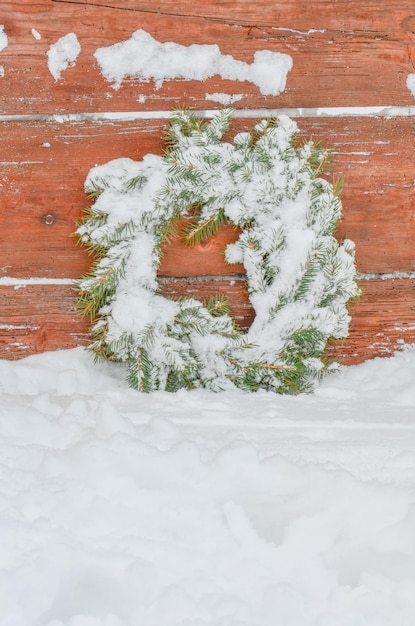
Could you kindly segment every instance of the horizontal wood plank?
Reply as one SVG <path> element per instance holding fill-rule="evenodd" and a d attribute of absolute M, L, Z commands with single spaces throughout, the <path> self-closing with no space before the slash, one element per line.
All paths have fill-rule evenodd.
<path fill-rule="evenodd" d="M 142 158 L 147 152 L 162 153 L 164 120 L 65 123 L 49 122 L 0 123 L 0 276 L 62 278 L 74 278 L 86 272 L 92 260 L 75 243 L 71 235 L 87 203 L 83 189 L 84 181 L 91 167 L 119 157 Z M 362 272 L 379 273 L 414 271 L 415 267 L 414 241 L 415 237 L 415 224 L 413 208 L 415 200 L 413 165 L 415 161 L 415 143 L 409 139 L 415 132 L 415 118 L 308 118 L 298 120 L 301 136 L 321 140 L 325 146 L 334 151 L 330 177 L 344 177 L 343 205 L 344 216 L 338 231 L 339 237 L 347 236 L 356 242 L 358 270 Z M 231 229 L 214 242 L 209 241 L 193 250 L 194 263 L 190 262 L 180 242 L 176 240 L 166 251 L 162 274 L 173 276 L 240 273 L 240 268 L 225 266 L 221 252 L 229 235 L 235 236 Z M 251 127 L 255 120 L 235 120 L 234 130 Z"/>
<path fill-rule="evenodd" d="M 240 230 L 235 228 L 231 225 L 223 225 L 216 234 L 197 244 L 190 246 L 185 244 L 183 237 L 180 233 L 181 224 L 178 228 L 178 236 L 174 237 L 163 249 L 158 274 L 162 277 L 186 277 L 236 275 L 246 273 L 243 264 L 229 264 L 225 262 L 224 251 L 227 244 L 235 242 L 239 236 Z M 185 225 L 186 221 L 182 219 L 182 225 Z"/>
<path fill-rule="evenodd" d="M 31 122 L 33 123 L 0 124 L 0 182 L 1 186 L 0 239 L 0 271 L 3 276 L 61 278 L 79 276 L 89 268 L 91 260 L 71 236 L 88 202 L 84 192 L 84 182 L 91 167 L 115 158 L 124 157 L 139 159 L 148 151 L 160 153 L 162 149 L 161 138 L 163 123 L 86 123 L 68 124 Z"/>
<path fill-rule="evenodd" d="M 16 359 L 35 353 L 73 347 L 87 342 L 89 325 L 86 319 L 82 319 L 76 309 L 76 293 L 74 287 L 70 285 L 40 285 L 21 286 L 0 286 L 0 358 Z"/>
<path fill-rule="evenodd" d="M 1 0 L 1 19 L 10 43 L 0 54 L 0 63 L 4 69 L 2 81 L 2 114 L 169 109 L 181 102 L 197 108 L 220 106 L 209 99 L 214 92 L 240 96 L 236 106 L 250 108 L 283 106 L 292 107 L 395 105 L 414 104 L 414 99 L 406 85 L 407 75 L 413 73 L 415 57 L 415 19 L 410 3 L 400 0 L 386 2 L 353 0 L 338 3 L 326 0 L 292 1 L 238 0 L 234 2 L 207 0 L 197 3 L 186 0 L 156 2 L 129 0 L 100 1 L 78 0 Z M 109 46 L 128 39 L 136 29 L 144 29 L 160 42 L 173 41 L 180 44 L 218 44 L 222 53 L 251 64 L 255 52 L 263 49 L 289 54 L 293 60 L 293 68 L 289 74 L 286 90 L 280 96 L 264 96 L 253 84 L 224 80 L 217 76 L 205 81 L 167 81 L 158 90 L 152 81 L 125 80 L 118 92 L 103 78 L 93 54 L 97 48 Z M 74 67 L 68 68 L 57 81 L 48 70 L 46 53 L 51 45 L 70 32 L 76 33 L 82 49 Z M 35 39 L 32 28 L 42 37 Z"/>
<path fill-rule="evenodd" d="M 205 303 L 212 297 L 216 295 L 220 295 L 225 296 L 230 305 L 231 313 L 232 316 L 240 327 L 246 329 L 250 326 L 254 318 L 254 312 L 250 304 L 247 292 L 247 285 L 245 280 L 240 278 L 236 278 L 229 280 L 212 279 L 196 280 L 160 280 L 161 293 L 169 297 L 195 297 Z"/>
<path fill-rule="evenodd" d="M 86 344 L 88 340 L 88 320 L 82 318 L 76 310 L 76 295 L 71 285 L 29 285 L 25 287 L 0 286 L 0 358 L 20 358 L 29 354 Z M 363 294 L 358 303 L 351 305 L 353 316 L 348 339 L 337 343 L 329 351 L 329 355 L 338 359 L 345 364 L 357 363 L 376 356 L 388 356 L 402 347 L 403 343 L 415 343 L 415 281 L 408 279 L 363 281 Z M 176 281 L 165 279 L 160 282 L 162 292 L 167 296 L 192 296 L 204 301 L 214 294 L 221 293 L 226 295 L 231 305 L 234 318 L 245 329 L 253 320 L 253 312 L 247 296 L 245 282 L 239 278 L 230 281 L 212 280 L 180 280 Z"/>
<path fill-rule="evenodd" d="M 350 332 L 349 337 L 343 342 L 339 342 L 329 350 L 328 354 L 340 359 L 344 364 L 354 364 L 376 356 L 391 356 L 396 350 L 400 350 L 405 343 L 410 344 L 415 342 L 415 281 L 410 279 L 387 279 L 383 280 L 361 281 L 362 295 L 358 302 L 349 306 L 351 315 Z"/>

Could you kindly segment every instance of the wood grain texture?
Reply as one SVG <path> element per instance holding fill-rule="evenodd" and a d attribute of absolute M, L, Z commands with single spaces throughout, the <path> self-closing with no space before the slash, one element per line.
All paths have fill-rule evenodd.
<path fill-rule="evenodd" d="M 52 284 L 55 278 L 76 278 L 88 270 L 91 260 L 70 237 L 87 201 L 82 188 L 90 167 L 120 157 L 139 159 L 150 151 L 161 155 L 164 120 L 70 122 L 63 114 L 164 111 L 181 104 L 203 110 L 221 106 L 211 94 L 237 96 L 235 107 L 247 109 L 415 105 L 415 100 L 406 85 L 407 75 L 415 73 L 415 10 L 407 0 L 348 0 L 340 3 L 332 0 L 203 0 L 32 0 L 1 0 L 0 16 L 9 44 L 0 54 L 0 115 L 61 115 L 60 119 L 0 122 L 0 277 L 52 279 L 52 283 L 21 286 L 0 286 L 0 357 L 17 358 L 34 352 L 69 347 L 87 342 L 89 325 L 75 311 L 76 296 L 71 285 Z M 414 238 L 415 234 L 414 137 L 415 118 L 384 117 L 336 118 L 299 118 L 300 137 L 319 139 L 333 151 L 332 175 L 344 177 L 344 216 L 337 235 L 355 240 L 358 271 L 379 274 L 415 271 Z M 206 81 L 166 80 L 162 86 L 127 78 L 117 91 L 103 77 L 93 54 L 98 49 L 126 40 L 140 27 L 162 42 L 217 44 L 223 53 L 250 64 L 256 51 L 265 49 L 288 54 L 294 59 L 285 91 L 278 96 L 264 96 L 254 84 L 213 77 Z M 405 279 L 363 281 L 364 294 L 354 307 L 350 338 L 330 350 L 350 363 L 393 352 L 404 341 L 415 341 L 415 280 Z M 203 300 L 218 292 L 227 294 L 236 320 L 247 328 L 253 317 L 240 267 L 225 265 L 222 248 L 236 237 L 231 227 L 222 229 L 217 236 L 190 250 L 177 239 L 166 247 L 160 271 L 160 284 L 165 295 L 194 295 Z M 70 32 L 76 33 L 82 49 L 76 63 L 55 80 L 46 65 L 49 46 Z M 255 120 L 237 120 L 235 130 L 251 127 Z"/>
<path fill-rule="evenodd" d="M 76 310 L 76 295 L 71 285 L 29 285 L 23 288 L 0 286 L 0 358 L 16 359 L 34 353 L 86 344 L 88 340 L 88 320 L 80 317 Z M 359 302 L 353 305 L 353 315 L 349 337 L 331 347 L 328 354 L 346 364 L 353 364 L 378 356 L 388 356 L 401 348 L 404 342 L 415 343 L 415 281 L 404 279 L 367 281 L 363 283 L 363 294 Z M 254 316 L 247 297 L 245 281 L 238 279 L 230 281 L 212 280 L 194 281 L 190 280 L 174 281 L 165 279 L 161 281 L 161 291 L 167 296 L 188 295 L 204 301 L 216 293 L 224 293 L 230 302 L 235 319 L 243 327 L 248 327 Z"/>
<path fill-rule="evenodd" d="M 409 344 L 415 342 L 415 281 L 410 279 L 387 279 L 385 280 L 362 281 L 361 286 L 363 291 L 360 300 L 355 304 L 350 306 L 350 312 L 352 316 L 350 327 L 350 334 L 347 340 L 336 345 L 330 350 L 329 354 L 339 358 L 345 364 L 354 364 L 376 356 L 391 356 L 396 350 L 400 350 L 405 343 Z"/>
<path fill-rule="evenodd" d="M 35 353 L 72 347 L 87 342 L 88 332 L 88 324 L 86 319 L 81 319 L 76 309 L 76 294 L 74 288 L 70 285 L 29 285 L 16 288 L 15 286 L 0 286 L 0 358 L 16 359 Z"/>
<path fill-rule="evenodd" d="M 329 356 L 345 364 L 354 364 L 378 356 L 390 356 L 395 351 L 401 349 L 404 342 L 411 343 L 415 342 L 415 281 L 408 279 L 388 279 L 382 280 L 361 281 L 362 294 L 358 302 L 349 305 L 351 320 L 349 337 L 345 340 L 334 342 L 327 351 Z M 230 302 L 232 316 L 243 329 L 248 329 L 254 318 L 254 312 L 249 302 L 245 280 L 239 279 L 225 282 L 204 280 L 200 283 L 193 281 L 162 281 L 162 291 L 169 296 L 194 295 L 205 302 L 216 293 L 223 293 Z"/>
<path fill-rule="evenodd" d="M 0 123 L 0 276 L 61 278 L 75 278 L 88 270 L 91 260 L 75 243 L 71 235 L 87 203 L 83 189 L 84 181 L 91 167 L 121 156 L 139 160 L 148 152 L 162 153 L 164 120 L 144 120 L 132 122 L 86 122 L 78 123 L 36 122 Z M 338 231 L 339 237 L 347 236 L 356 242 L 358 270 L 362 272 L 380 273 L 413 271 L 415 267 L 414 241 L 415 237 L 415 192 L 413 166 L 415 162 L 415 142 L 410 140 L 415 130 L 415 118 L 308 118 L 297 121 L 303 138 L 320 139 L 324 145 L 334 151 L 330 176 L 344 178 L 343 204 L 344 215 Z M 229 234 L 231 239 L 234 234 L 230 228 L 227 235 L 194 248 L 195 260 L 194 266 L 179 241 L 175 241 L 166 251 L 167 259 L 161 273 L 172 276 L 193 275 L 196 271 L 202 275 L 240 272 L 240 268 L 232 268 L 224 265 L 221 252 Z M 234 131 L 253 126 L 254 120 L 235 120 Z"/>
<path fill-rule="evenodd" d="M 216 234 L 195 245 L 189 246 L 184 243 L 183 238 L 180 234 L 180 228 L 186 224 L 186 219 L 178 227 L 179 234 L 164 246 L 158 273 L 160 277 L 192 277 L 217 276 L 245 274 L 244 264 L 227 264 L 224 257 L 224 251 L 227 244 L 235 242 L 239 236 L 240 230 L 235 228 L 231 225 L 223 225 Z"/>
<path fill-rule="evenodd" d="M 0 271 L 2 276 L 59 278 L 64 277 L 75 278 L 87 270 L 91 262 L 86 253 L 76 246 L 76 240 L 71 236 L 88 202 L 84 192 L 84 181 L 91 167 L 115 158 L 124 157 L 139 159 L 149 150 L 160 153 L 162 149 L 160 135 L 163 124 L 140 123 L 118 124 L 85 123 L 73 124 L 31 122 L 27 123 L 0 123 Z"/>
<path fill-rule="evenodd" d="M 216 92 L 241 95 L 237 106 L 246 108 L 283 106 L 296 107 L 394 105 L 413 104 L 414 100 L 406 86 L 406 77 L 415 70 L 415 14 L 410 3 L 400 0 L 378 1 L 348 0 L 344 2 L 325 0 L 296 1 L 240 0 L 233 2 L 206 0 L 198 3 L 186 1 L 141 2 L 137 0 L 53 0 L 1 0 L 1 19 L 9 39 L 9 45 L 0 55 L 5 74 L 1 81 L 3 94 L 2 113 L 36 113 L 165 109 L 184 102 L 195 108 L 206 108 L 206 96 Z M 167 81 L 157 90 L 153 81 L 146 83 L 127 79 L 117 92 L 105 81 L 93 56 L 95 50 L 127 39 L 140 27 L 162 42 L 171 41 L 181 44 L 218 44 L 223 54 L 230 54 L 239 60 L 251 63 L 255 52 L 264 49 L 289 54 L 294 61 L 285 92 L 275 97 L 263 96 L 254 85 L 223 80 L 218 75 L 206 81 Z M 48 69 L 46 54 L 50 45 L 69 32 L 77 34 L 82 50 L 74 67 L 67 69 L 56 82 Z M 32 27 L 43 37 L 39 41 L 33 37 Z M 209 101 L 209 107 L 218 106 Z"/>

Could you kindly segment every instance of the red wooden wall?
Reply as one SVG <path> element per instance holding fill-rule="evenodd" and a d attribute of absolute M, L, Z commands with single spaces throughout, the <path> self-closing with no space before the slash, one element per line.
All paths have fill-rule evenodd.
<path fill-rule="evenodd" d="M 344 177 L 344 217 L 338 233 L 356 241 L 358 270 L 362 275 L 363 297 L 351 308 L 354 315 L 349 339 L 332 349 L 348 363 L 392 352 L 404 342 L 415 342 L 415 206 L 415 99 L 406 85 L 408 75 L 415 73 L 415 17 L 408 1 L 388 0 L 256 0 L 205 0 L 197 2 L 185 0 L 1 0 L 0 17 L 9 45 L 0 52 L 0 147 L 0 357 L 17 358 L 35 352 L 78 345 L 87 341 L 87 324 L 75 311 L 76 295 L 71 282 L 87 270 L 91 261 L 70 236 L 86 202 L 82 186 L 90 167 L 124 155 L 138 160 L 148 152 L 160 153 L 162 132 L 169 110 L 182 103 L 200 111 L 221 106 L 209 100 L 209 93 L 239 94 L 237 127 L 251 126 L 256 118 L 284 111 L 296 119 L 304 137 L 319 139 L 334 152 L 333 175 Z M 97 48 L 126 40 L 140 27 L 161 42 L 218 44 L 222 53 L 250 63 L 256 51 L 265 49 L 291 55 L 293 62 L 285 91 L 278 96 L 263 96 L 255 85 L 247 82 L 233 82 L 216 76 L 206 81 L 167 80 L 159 90 L 152 81 L 125 80 L 117 91 L 103 78 L 93 54 Z M 235 317 L 246 327 L 252 316 L 242 279 L 229 277 L 231 269 L 223 264 L 221 252 L 231 233 L 225 229 L 219 236 L 188 252 L 176 241 L 167 249 L 160 273 L 160 282 L 165 293 L 193 292 L 198 298 L 223 289 L 231 300 Z M 56 81 L 48 69 L 46 51 L 61 37 L 72 32 L 76 34 L 82 50 L 75 64 Z"/>

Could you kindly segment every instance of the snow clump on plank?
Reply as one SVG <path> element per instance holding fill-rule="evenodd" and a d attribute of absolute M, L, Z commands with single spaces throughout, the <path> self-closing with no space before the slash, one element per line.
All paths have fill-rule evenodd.
<path fill-rule="evenodd" d="M 4 50 L 8 45 L 8 39 L 7 35 L 4 30 L 4 25 L 0 25 L 0 52 Z"/>
<path fill-rule="evenodd" d="M 4 30 L 4 25 L 0 25 L 0 52 L 4 50 L 8 45 L 8 39 L 7 35 Z M 1 64 L 0 67 L 0 78 L 4 77 L 5 71 L 4 72 L 4 68 Z"/>
<path fill-rule="evenodd" d="M 287 76 L 293 65 L 292 58 L 286 54 L 265 50 L 257 51 L 251 64 L 240 61 L 229 55 L 223 55 L 217 44 L 207 45 L 194 44 L 186 46 L 171 42 L 162 43 L 153 38 L 150 34 L 140 29 L 133 33 L 131 38 L 108 47 L 97 49 L 94 55 L 106 80 L 113 83 L 113 88 L 118 90 L 126 76 L 145 81 L 153 80 L 159 89 L 165 80 L 183 79 L 203 81 L 215 75 L 219 75 L 224 79 L 250 82 L 257 86 L 263 95 L 278 95 L 285 89 Z"/>
<path fill-rule="evenodd" d="M 78 41 L 77 37 L 74 33 L 70 33 L 60 38 L 55 44 L 52 44 L 47 52 L 48 60 L 48 68 L 55 80 L 59 80 L 62 72 L 68 68 L 73 66 L 81 51 L 81 47 Z"/>
<path fill-rule="evenodd" d="M 414 73 L 407 75 L 406 85 L 409 90 L 414 98 L 415 96 L 415 75 Z"/>

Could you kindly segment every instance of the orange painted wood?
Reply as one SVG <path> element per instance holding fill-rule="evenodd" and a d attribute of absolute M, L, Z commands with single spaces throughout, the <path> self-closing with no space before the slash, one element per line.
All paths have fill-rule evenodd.
<path fill-rule="evenodd" d="M 20 358 L 29 354 L 86 344 L 88 340 L 88 323 L 76 311 L 76 296 L 71 285 L 30 285 L 22 288 L 0 286 L 0 358 Z M 388 356 L 402 347 L 403 342 L 415 343 L 415 281 L 407 279 L 384 280 L 362 281 L 363 294 L 359 302 L 352 306 L 353 316 L 348 339 L 330 348 L 328 354 L 346 364 L 352 364 L 377 356 Z M 166 279 L 161 281 L 161 290 L 166 295 L 193 296 L 205 301 L 216 293 L 224 293 L 230 302 L 235 319 L 243 327 L 248 327 L 254 317 L 246 293 L 246 286 L 243 280 L 225 281 L 217 280 L 191 281 L 170 281 Z"/>
<path fill-rule="evenodd" d="M 339 343 L 328 352 L 339 359 L 345 364 L 354 364 L 376 356 L 390 356 L 397 350 L 401 349 L 404 343 L 410 344 L 415 342 L 415 281 L 410 279 L 389 279 L 385 280 L 361 281 L 362 295 L 360 299 L 356 304 L 350 305 L 351 320 L 349 337 L 343 342 Z"/>
<path fill-rule="evenodd" d="M 249 327 L 252 322 L 254 317 L 254 313 L 249 301 L 247 293 L 247 286 L 245 280 L 236 278 L 232 280 L 209 279 L 201 280 L 164 280 L 160 281 L 161 291 L 164 295 L 171 297 L 195 297 L 205 303 L 213 296 L 217 294 L 225 296 L 231 307 L 231 315 L 240 326 L 245 329 Z"/>
<path fill-rule="evenodd" d="M 70 285 L 28 285 L 16 288 L 12 286 L 0 286 L 0 358 L 20 358 L 29 354 L 71 347 L 87 342 L 89 325 L 86 319 L 82 319 L 76 309 L 76 294 L 74 288 Z"/>
<path fill-rule="evenodd" d="M 88 202 L 84 192 L 84 182 L 91 167 L 119 157 L 141 158 L 149 150 L 160 153 L 162 149 L 161 138 L 163 123 L 86 123 L 68 124 L 32 122 L 28 123 L 0 123 L 0 272 L 3 276 L 26 277 L 78 277 L 89 268 L 91 260 L 83 250 L 76 246 L 76 239 L 71 236 Z"/>
<path fill-rule="evenodd" d="M 381 280 L 361 281 L 362 295 L 358 302 L 348 305 L 352 317 L 349 337 L 345 340 L 334 342 L 328 350 L 328 355 L 345 364 L 354 364 L 376 356 L 389 356 L 402 347 L 404 342 L 411 343 L 415 342 L 415 281 L 408 279 L 389 279 Z M 163 282 L 163 291 L 170 295 L 191 295 L 196 292 L 198 298 L 205 301 L 216 293 L 224 293 L 231 305 L 231 311 L 234 318 L 242 328 L 247 329 L 254 319 L 254 313 L 249 303 L 245 280 L 235 280 L 232 284 L 215 281 L 206 281 L 202 283 L 178 281 L 169 283 Z"/>
<path fill-rule="evenodd" d="M 9 39 L 9 45 L 0 55 L 5 74 L 1 80 L 3 114 L 166 109 L 183 102 L 197 108 L 219 106 L 205 97 L 216 92 L 242 95 L 236 106 L 249 108 L 282 106 L 297 107 L 392 105 L 414 104 L 414 100 L 406 86 L 406 77 L 415 70 L 415 20 L 413 8 L 407 0 L 370 1 L 352 0 L 337 2 L 326 0 L 291 1 L 249 0 L 191 2 L 187 1 L 91 0 L 1 0 L 1 20 Z M 266 49 L 291 55 L 294 64 L 284 93 L 275 97 L 264 96 L 251 83 L 233 83 L 217 76 L 203 83 L 196 81 L 166 81 L 158 91 L 153 84 L 127 80 L 117 92 L 103 79 L 93 55 L 95 50 L 127 39 L 140 27 L 161 42 L 172 41 L 185 45 L 194 43 L 219 45 L 223 54 L 231 54 L 238 60 L 252 62 L 255 51 Z M 50 45 L 69 32 L 75 32 L 83 49 L 75 66 L 65 71 L 56 82 L 47 67 L 46 53 Z M 32 34 L 33 27 L 43 38 L 37 41 Z"/>
<path fill-rule="evenodd" d="M 222 226 L 216 234 L 197 244 L 189 246 L 184 243 L 180 230 L 187 222 L 183 220 L 178 229 L 179 234 L 164 246 L 158 274 L 163 277 L 184 277 L 236 275 L 246 273 L 243 264 L 229 264 L 225 262 L 224 253 L 226 245 L 236 241 L 240 232 L 231 225 Z"/>
<path fill-rule="evenodd" d="M 77 246 L 71 235 L 87 203 L 83 189 L 84 181 L 91 167 L 119 157 L 141 158 L 147 152 L 162 153 L 164 120 L 128 122 L 100 122 L 66 123 L 46 122 L 0 123 L 0 276 L 29 277 L 78 277 L 88 269 L 91 259 Z M 306 118 L 298 121 L 302 136 L 321 140 L 325 146 L 334 150 L 331 176 L 344 176 L 343 194 L 344 216 L 338 230 L 339 237 L 348 236 L 356 242 L 358 271 L 379 273 L 413 271 L 415 267 L 415 222 L 414 218 L 415 194 L 413 165 L 415 161 L 415 118 Z M 195 263 L 189 261 L 180 243 L 176 241 L 166 249 L 162 269 L 163 274 L 173 276 L 195 274 L 228 274 L 241 271 L 223 263 L 222 252 L 228 236 L 222 235 L 220 239 L 197 247 Z M 253 120 L 236 120 L 235 130 L 252 126 Z"/>

